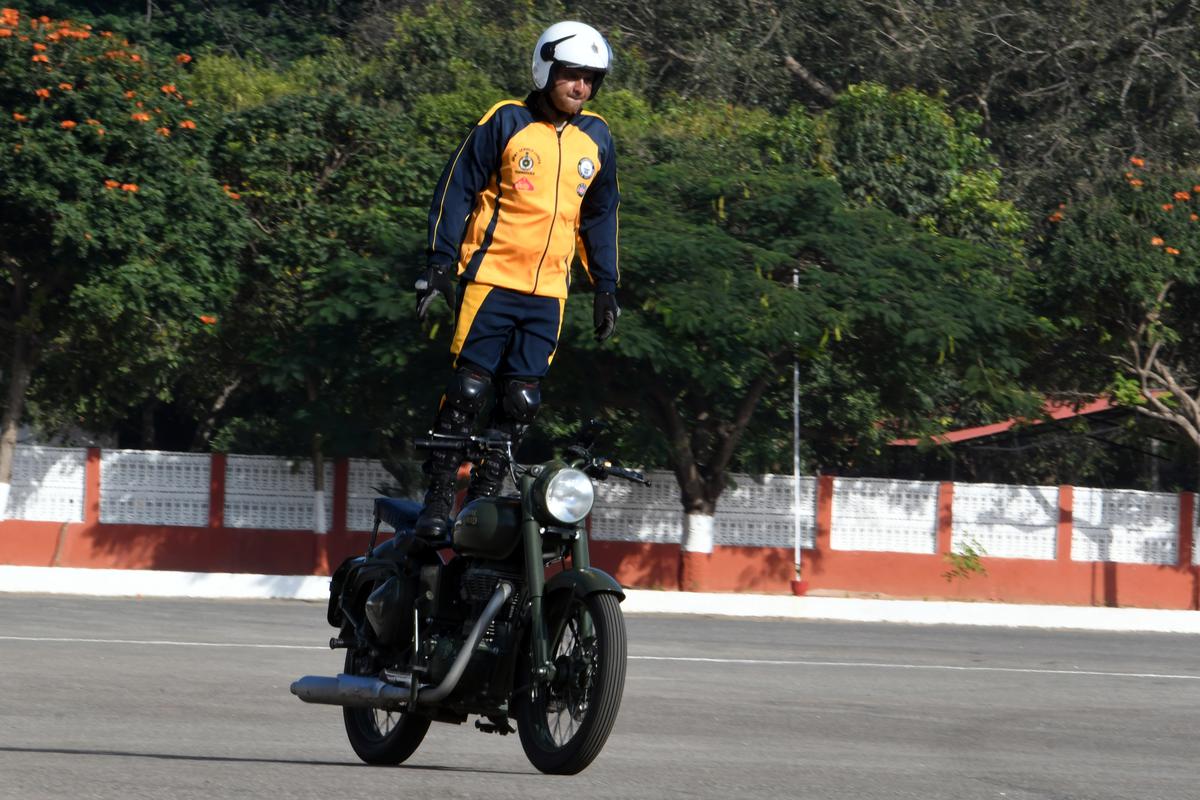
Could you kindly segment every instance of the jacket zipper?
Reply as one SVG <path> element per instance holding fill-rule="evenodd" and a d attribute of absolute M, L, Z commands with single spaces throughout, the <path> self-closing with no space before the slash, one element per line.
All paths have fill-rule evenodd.
<path fill-rule="evenodd" d="M 557 222 L 557 209 L 559 202 L 559 196 L 561 180 L 562 150 L 562 137 L 565 126 L 562 131 L 556 129 L 558 150 L 558 161 L 555 174 L 555 200 L 545 248 L 539 261 L 535 275 L 535 282 L 529 294 L 535 294 L 540 278 L 540 271 L 552 241 L 553 232 Z"/>

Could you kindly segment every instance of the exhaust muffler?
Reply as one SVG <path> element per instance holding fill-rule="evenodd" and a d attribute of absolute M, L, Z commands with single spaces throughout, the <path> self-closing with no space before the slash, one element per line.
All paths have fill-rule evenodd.
<path fill-rule="evenodd" d="M 501 582 L 476 622 L 442 682 L 435 687 L 431 685 L 418 687 L 414 693 L 411 675 L 400 675 L 391 683 L 372 677 L 340 674 L 335 677 L 319 676 L 305 676 L 291 684 L 290 691 L 304 702 L 397 710 L 408 707 L 410 703 L 421 704 L 432 704 L 444 699 L 455 689 L 484 633 L 513 592 L 512 585 Z"/>

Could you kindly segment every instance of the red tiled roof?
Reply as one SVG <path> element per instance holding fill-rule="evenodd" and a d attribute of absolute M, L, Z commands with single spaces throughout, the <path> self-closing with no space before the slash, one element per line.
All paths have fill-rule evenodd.
<path fill-rule="evenodd" d="M 1035 426 L 1043 423 L 1044 419 L 1034 419 L 1030 420 L 1013 418 L 999 423 L 956 430 L 934 436 L 929 439 L 936 444 L 950 444 L 989 436 L 1005 432 L 1019 425 Z M 1106 398 L 1101 398 L 1079 407 L 1067 403 L 1047 402 L 1045 406 L 1046 416 L 1053 421 L 1096 413 L 1114 408 L 1115 404 Z M 893 446 L 916 446 L 923 440 L 918 438 L 892 440 L 889 444 Z"/>

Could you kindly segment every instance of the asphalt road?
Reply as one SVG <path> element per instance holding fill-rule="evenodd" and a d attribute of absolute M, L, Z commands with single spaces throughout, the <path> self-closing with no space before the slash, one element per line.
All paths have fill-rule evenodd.
<path fill-rule="evenodd" d="M 361 766 L 345 741 L 337 708 L 303 705 L 288 693 L 289 682 L 301 674 L 335 674 L 342 656 L 320 647 L 330 634 L 320 604 L 289 601 L 177 601 L 0 595 L 0 798 L 490 798 L 784 798 L 970 800 L 977 798 L 1195 799 L 1200 737 L 1200 636 L 1100 633 L 652 616 L 629 616 L 630 660 L 624 701 L 615 731 L 601 757 L 579 777 L 541 776 L 526 762 L 516 737 L 485 735 L 468 726 L 435 725 L 413 760 L 398 769 Z"/>

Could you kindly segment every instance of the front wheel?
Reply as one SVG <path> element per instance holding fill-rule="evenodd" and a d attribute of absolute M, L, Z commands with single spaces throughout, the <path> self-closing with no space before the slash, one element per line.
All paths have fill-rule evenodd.
<path fill-rule="evenodd" d="M 421 744 L 431 723 L 430 718 L 407 712 L 343 706 L 343 718 L 348 739 L 354 751 L 365 763 L 375 765 L 396 765 L 408 759 Z M 366 650 L 352 650 L 347 653 L 344 669 L 346 674 L 377 676 L 380 668 Z"/>
<path fill-rule="evenodd" d="M 557 674 L 549 684 L 535 681 L 515 694 L 513 703 L 521 741 L 528 759 L 540 771 L 552 774 L 576 774 L 588 766 L 601 751 L 614 725 L 622 696 L 626 667 L 626 632 L 617 596 L 600 592 L 583 598 L 566 595 L 547 609 L 546 618 L 550 641 L 550 655 Z M 530 680 L 533 668 L 531 653 L 526 652 L 518 681 Z"/>

